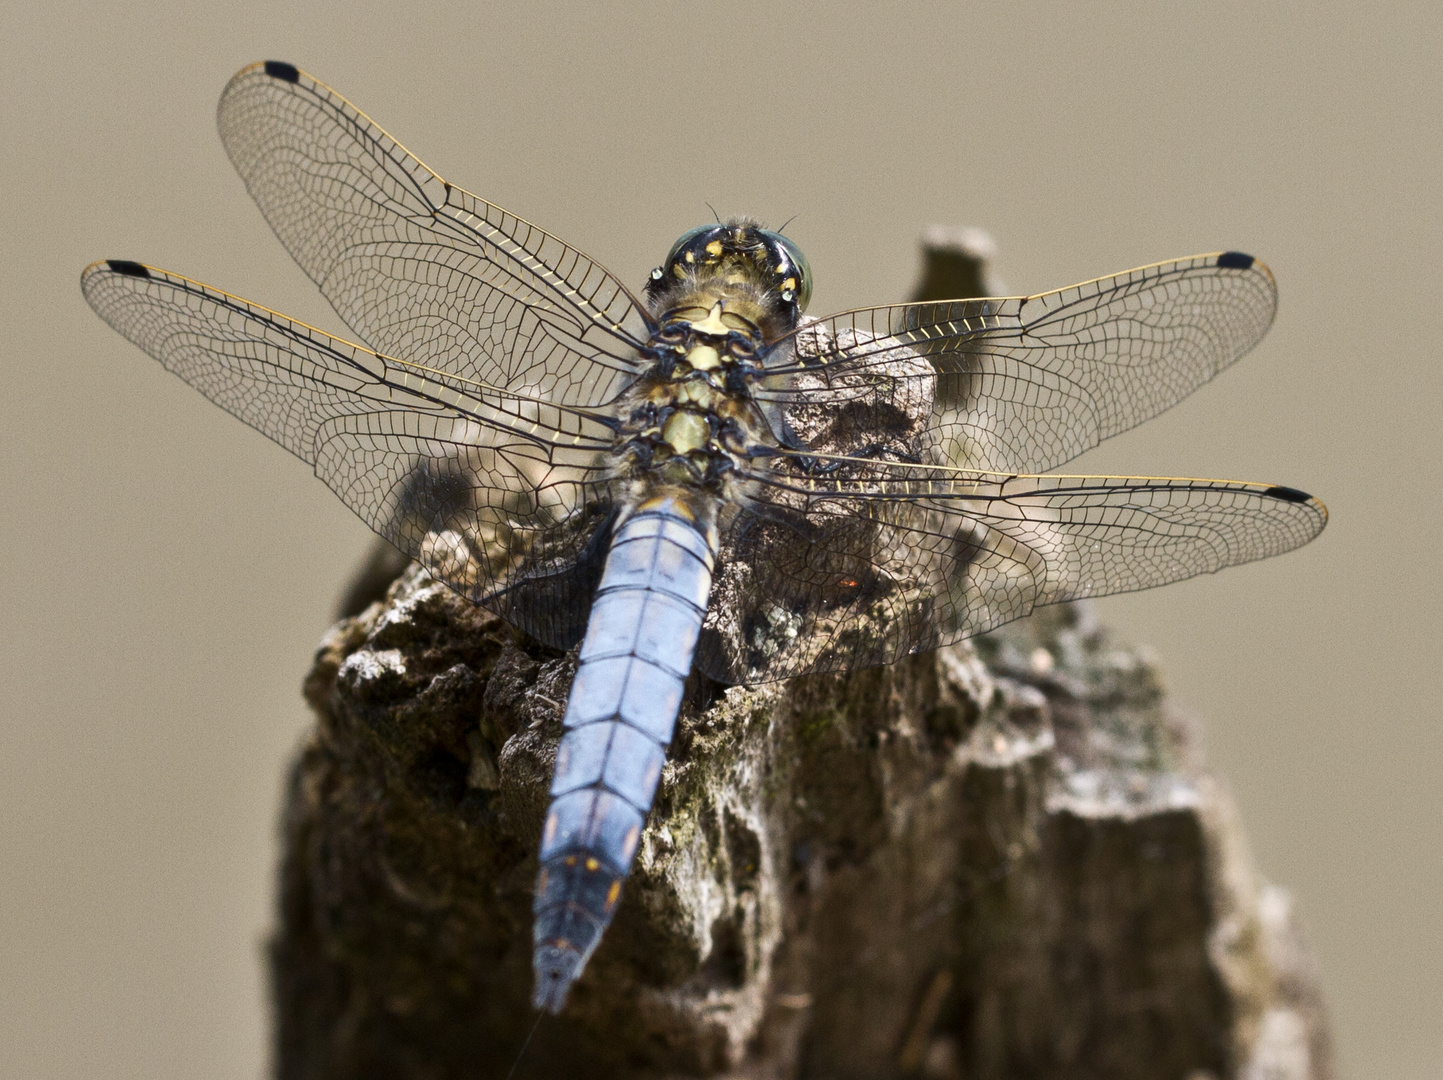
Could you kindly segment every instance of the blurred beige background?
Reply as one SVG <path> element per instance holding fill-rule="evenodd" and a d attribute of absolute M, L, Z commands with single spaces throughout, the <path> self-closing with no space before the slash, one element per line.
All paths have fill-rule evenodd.
<path fill-rule="evenodd" d="M 282 772 L 306 725 L 299 679 L 370 533 L 293 459 L 215 408 L 105 327 L 82 303 L 76 277 L 96 257 L 144 259 L 344 332 L 253 208 L 214 135 L 214 103 L 232 71 L 257 58 L 290 59 L 342 90 L 445 176 L 569 239 L 638 286 L 678 233 L 720 211 L 785 221 L 817 272 L 813 313 L 905 297 L 918 266 L 916 238 L 929 223 L 984 225 L 1001 248 L 997 269 L 1013 291 L 1043 290 L 1166 257 L 1235 246 L 1266 259 L 1281 282 L 1281 315 L 1262 348 L 1179 408 L 1081 460 L 1084 469 L 1265 479 L 1318 493 L 1334 516 L 1319 542 L 1283 559 L 1100 605 L 1118 635 L 1157 647 L 1177 703 L 1207 719 L 1211 760 L 1237 793 L 1262 871 L 1297 892 L 1319 955 L 1347 1076 L 1439 1076 L 1443 1002 L 1443 729 L 1438 701 L 1440 477 L 1443 17 L 1437 4 L 1182 5 L 746 4 L 98 4 L 5 2 L 0 80 L 0 212 L 4 218 L 0 332 L 0 462 L 4 555 L 0 568 L 0 1076 L 15 1077 L 256 1078 L 266 1067 L 263 966 Z"/>

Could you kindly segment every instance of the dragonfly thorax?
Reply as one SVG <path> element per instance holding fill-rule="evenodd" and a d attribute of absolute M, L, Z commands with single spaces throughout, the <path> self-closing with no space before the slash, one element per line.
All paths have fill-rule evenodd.
<path fill-rule="evenodd" d="M 765 436 L 765 425 L 750 398 L 750 385 L 762 376 L 761 355 L 764 347 L 761 329 L 741 311 L 756 313 L 745 294 L 717 297 L 708 308 L 684 307 L 669 311 L 643 352 L 653 365 L 630 391 L 631 402 L 615 446 L 618 472 L 648 488 L 680 488 L 719 494 L 748 448 Z"/>

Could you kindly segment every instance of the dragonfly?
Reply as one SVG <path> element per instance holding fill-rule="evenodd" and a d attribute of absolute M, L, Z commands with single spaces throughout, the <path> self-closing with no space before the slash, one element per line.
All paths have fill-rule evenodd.
<path fill-rule="evenodd" d="M 687 230 L 637 292 L 558 237 L 442 179 L 336 91 L 287 62 L 246 66 L 224 89 L 217 118 L 225 149 L 272 229 L 358 339 L 349 341 L 177 274 L 126 259 L 97 262 L 82 273 L 82 293 L 100 318 L 216 403 L 301 458 L 366 524 L 459 594 L 556 650 L 579 649 L 540 842 L 533 912 L 534 1006 L 558 1013 L 613 917 L 657 788 L 690 673 L 737 685 L 883 664 L 980 634 L 1045 605 L 1155 586 L 1291 550 L 1316 537 L 1328 519 L 1323 504 L 1293 487 L 1206 479 L 1061 475 L 1052 471 L 1091 447 L 1169 408 L 1256 346 L 1275 317 L 1276 282 L 1264 263 L 1233 250 L 1166 261 L 1038 295 L 903 303 L 807 317 L 813 271 L 792 239 L 743 217 Z"/>

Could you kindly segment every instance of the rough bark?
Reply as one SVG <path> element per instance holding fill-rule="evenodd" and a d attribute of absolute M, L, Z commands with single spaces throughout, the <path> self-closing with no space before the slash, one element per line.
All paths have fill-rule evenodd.
<path fill-rule="evenodd" d="M 880 669 L 730 689 L 693 677 L 659 795 L 617 917 L 562 1016 L 541 1021 L 516 1077 L 991 1078 L 1034 1077 L 1289 1080 L 1332 1076 L 1329 1043 L 1314 972 L 1288 895 L 1254 875 L 1227 791 L 1203 769 L 1195 732 L 1168 710 L 1154 665 L 1072 608 L 1048 609 L 986 637 Z M 279 928 L 271 946 L 278 1074 L 283 1078 L 505 1077 L 531 1027 L 530 900 L 547 786 L 575 659 L 529 642 L 411 567 L 368 607 L 389 572 L 374 568 L 322 645 L 305 688 L 318 722 L 292 773 L 285 816 Z M 982 274 L 975 247 L 940 237 L 920 297 L 949 272 Z"/>

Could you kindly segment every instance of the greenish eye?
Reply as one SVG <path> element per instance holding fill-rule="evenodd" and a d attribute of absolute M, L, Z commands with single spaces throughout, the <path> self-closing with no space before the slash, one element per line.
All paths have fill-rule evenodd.
<path fill-rule="evenodd" d="M 664 267 L 669 267 L 683 250 L 695 240 L 704 234 L 715 231 L 723 231 L 723 226 L 713 224 L 694 227 L 683 234 L 671 247 L 663 264 Z"/>
<path fill-rule="evenodd" d="M 799 312 L 805 311 L 811 298 L 813 285 L 811 268 L 808 261 L 797 245 L 788 238 L 780 234 L 764 230 L 764 235 L 779 249 L 794 270 L 799 280 L 796 299 L 797 308 Z"/>

